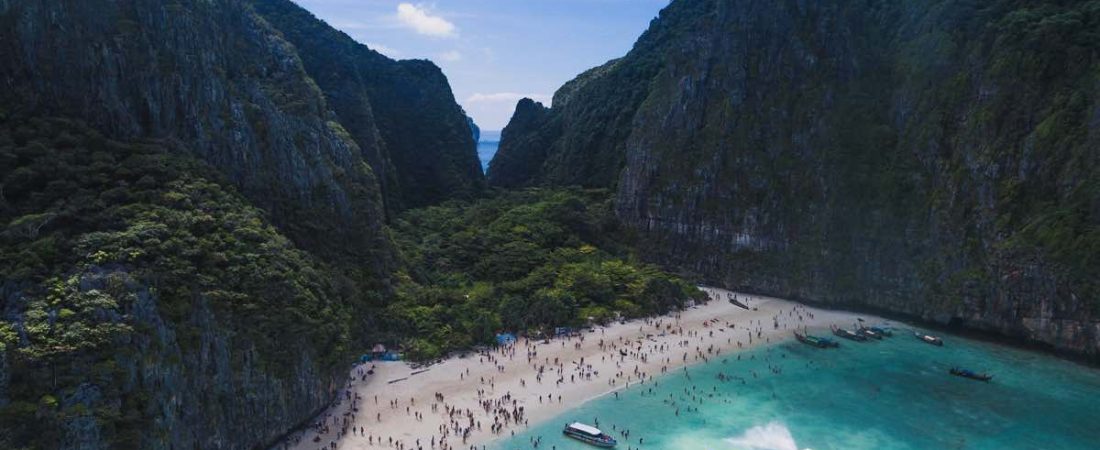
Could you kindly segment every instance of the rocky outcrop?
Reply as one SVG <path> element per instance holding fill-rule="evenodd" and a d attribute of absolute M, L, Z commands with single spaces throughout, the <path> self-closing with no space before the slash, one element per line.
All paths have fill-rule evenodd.
<path fill-rule="evenodd" d="M 628 55 L 587 71 L 564 85 L 553 95 L 551 111 L 544 113 L 529 98 L 520 102 L 512 120 L 503 132 L 499 150 L 491 163 L 488 177 L 490 184 L 498 186 L 524 186 L 544 184 L 595 187 L 615 186 L 624 163 L 625 145 L 635 113 L 648 94 L 648 81 L 667 63 L 659 57 L 666 46 L 680 39 L 687 39 L 690 31 L 672 26 L 677 21 L 689 20 L 694 16 L 704 14 L 704 5 L 692 2 L 681 2 L 675 7 L 662 11 L 662 19 L 652 23 L 651 28 L 640 37 Z"/>
<path fill-rule="evenodd" d="M 63 390 L 57 400 L 57 416 L 42 417 L 53 427 L 51 439 L 36 434 L 31 441 L 40 446 L 73 449 L 142 448 L 158 449 L 185 448 L 253 448 L 275 441 L 290 425 L 303 423 L 334 398 L 344 374 L 318 364 L 317 356 L 299 344 L 287 342 L 283 345 L 297 347 L 283 367 L 272 368 L 256 348 L 241 340 L 206 298 L 197 298 L 186 320 L 178 324 L 164 318 L 159 311 L 157 295 L 143 282 L 131 276 L 125 268 L 117 267 L 92 267 L 78 276 L 79 289 L 85 293 L 119 288 L 133 300 L 116 311 L 122 321 L 143 332 L 134 333 L 112 350 L 114 357 L 103 361 L 76 354 L 52 369 L 71 377 L 83 375 L 85 379 Z M 106 362 L 112 366 L 110 372 L 103 368 Z"/>
<path fill-rule="evenodd" d="M 466 116 L 466 121 L 471 133 L 472 138 L 475 143 L 479 142 L 481 133 L 480 127 L 478 127 L 472 117 Z"/>
<path fill-rule="evenodd" d="M 206 0 L 144 0 L 56 2 L 14 0 L 0 2 L 0 198 L 0 448 L 256 448 L 306 420 L 331 400 L 355 347 L 373 327 L 368 308 L 385 300 L 395 255 L 383 228 L 387 211 L 478 193 L 484 184 L 470 129 L 440 70 L 428 61 L 392 61 L 336 32 L 288 1 Z"/>
<path fill-rule="evenodd" d="M 78 117 L 115 138 L 128 139 L 143 137 L 180 139 L 200 158 L 220 169 L 247 197 L 266 210 L 298 243 L 334 258 L 355 259 L 380 247 L 382 218 L 378 189 L 372 169 L 359 156 L 360 150 L 335 119 L 316 83 L 307 76 L 296 49 L 251 10 L 250 5 L 236 0 L 167 2 L 131 0 L 127 1 L 46 2 L 26 1 L 4 2 L 0 14 L 3 25 L 0 52 L 6 62 L 0 70 L 5 108 L 12 114 Z"/>
<path fill-rule="evenodd" d="M 793 2 L 678 0 L 665 9 L 628 55 L 566 85 L 555 96 L 554 106 L 537 123 L 505 136 L 488 178 L 499 185 L 593 183 L 616 188 L 616 214 L 643 237 L 641 251 L 646 257 L 729 287 L 852 307 L 872 308 L 1046 344 L 1060 351 L 1096 357 L 1100 351 L 1100 263 L 1094 255 L 1100 247 L 1100 88 L 1095 79 L 1099 48 L 1093 31 L 1100 22 L 1100 7 L 1094 2 L 866 2 L 824 0 Z M 537 170 L 511 169 L 506 161 L 539 154 Z M 567 178 L 565 173 L 601 173 L 601 178 Z M 530 123 L 529 115 L 517 110 L 515 124 Z"/>
<path fill-rule="evenodd" d="M 553 131 L 543 131 L 544 129 L 557 130 L 545 124 L 549 118 L 549 110 L 539 103 L 525 97 L 518 103 L 512 118 L 501 133 L 501 146 L 490 163 L 487 178 L 494 186 L 509 187 L 519 187 L 531 182 L 539 175 L 539 169 L 545 161 L 550 142 L 544 135 Z"/>
<path fill-rule="evenodd" d="M 10 118 L 0 126 L 0 284 L 0 448 L 91 449 L 254 448 L 272 442 L 292 426 L 305 422 L 333 399 L 367 323 L 363 314 L 367 287 L 293 245 L 213 169 L 193 158 L 174 141 L 123 142 L 109 139 L 74 120 Z"/>
<path fill-rule="evenodd" d="M 381 179 L 391 210 L 429 205 L 450 198 L 472 198 L 484 189 L 484 179 L 476 152 L 476 140 L 472 139 L 465 114 L 455 101 L 446 78 L 437 66 L 425 60 L 394 61 L 360 44 L 345 34 L 332 28 L 289 0 L 253 0 L 252 4 L 256 11 L 298 49 L 305 69 L 324 93 L 340 122 L 359 145 Z"/>

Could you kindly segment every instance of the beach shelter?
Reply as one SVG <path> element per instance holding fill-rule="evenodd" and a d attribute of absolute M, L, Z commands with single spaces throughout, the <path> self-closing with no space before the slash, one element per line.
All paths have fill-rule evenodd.
<path fill-rule="evenodd" d="M 496 334 L 496 344 L 503 346 L 512 344 L 516 342 L 516 336 L 511 333 L 500 333 Z"/>

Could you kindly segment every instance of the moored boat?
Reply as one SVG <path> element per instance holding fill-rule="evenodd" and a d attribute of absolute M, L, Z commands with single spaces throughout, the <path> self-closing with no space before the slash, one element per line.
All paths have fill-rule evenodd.
<path fill-rule="evenodd" d="M 869 329 L 877 333 L 882 336 L 889 337 L 893 337 L 893 332 L 890 328 L 886 327 L 869 327 Z"/>
<path fill-rule="evenodd" d="M 993 377 L 992 375 L 983 373 L 977 373 L 966 369 L 954 368 L 954 367 L 949 370 L 950 374 L 957 376 L 976 380 L 989 382 Z"/>
<path fill-rule="evenodd" d="M 847 329 L 840 328 L 835 325 L 834 324 L 831 328 L 833 332 L 836 336 L 856 341 L 866 341 L 867 337 L 861 334 L 852 331 Z"/>
<path fill-rule="evenodd" d="M 729 298 L 729 302 L 734 305 L 744 309 L 749 310 L 750 308 L 748 305 L 734 298 Z"/>
<path fill-rule="evenodd" d="M 914 331 L 914 336 L 919 339 L 927 343 L 938 346 L 943 346 L 943 341 L 938 337 Z"/>
<path fill-rule="evenodd" d="M 606 448 L 612 448 L 617 445 L 617 441 L 613 438 L 595 427 L 577 422 L 574 422 L 565 426 L 562 433 L 567 436 L 597 447 Z"/>
<path fill-rule="evenodd" d="M 880 340 L 884 337 L 879 333 L 870 328 L 861 327 L 856 330 L 857 334 L 858 333 L 869 338 L 877 339 Z"/>
<path fill-rule="evenodd" d="M 797 340 L 801 342 L 815 347 L 822 348 L 839 347 L 839 343 L 830 339 L 800 333 L 796 331 L 794 334 Z"/>

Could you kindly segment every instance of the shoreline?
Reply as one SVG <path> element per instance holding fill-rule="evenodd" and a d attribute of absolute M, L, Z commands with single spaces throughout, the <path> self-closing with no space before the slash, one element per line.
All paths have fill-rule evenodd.
<path fill-rule="evenodd" d="M 574 336 L 538 342 L 520 338 L 515 344 L 451 358 L 415 369 L 405 362 L 383 362 L 362 364 L 350 370 L 350 379 L 334 403 L 303 430 L 297 430 L 271 448 L 312 450 L 392 448 L 405 449 L 481 449 L 491 442 L 542 423 L 580 405 L 670 372 L 727 355 L 790 339 L 795 329 L 822 330 L 833 324 L 849 327 L 861 316 L 874 323 L 886 321 L 880 317 L 848 311 L 830 310 L 772 297 L 741 294 L 715 288 L 703 287 L 711 298 L 710 302 L 666 315 L 628 321 L 583 331 Z M 744 310 L 726 300 L 733 294 L 754 309 Z M 364 375 L 373 366 L 374 375 Z"/>
<path fill-rule="evenodd" d="M 734 290 L 722 288 L 715 288 L 749 296 L 775 298 L 782 299 L 820 310 L 839 311 L 873 317 L 886 321 L 904 323 L 912 327 L 921 328 L 941 334 L 946 333 L 967 339 L 1005 346 L 1048 355 L 1093 369 L 1100 369 L 1100 353 L 1093 355 L 1055 346 L 1051 343 L 1017 335 L 1008 334 L 998 331 L 968 326 L 961 323 L 947 323 L 924 317 L 915 313 L 902 312 L 860 303 L 846 302 L 834 303 L 796 296 L 790 297 L 766 291 L 742 290 Z M 698 279 L 698 274 L 686 275 Z"/>

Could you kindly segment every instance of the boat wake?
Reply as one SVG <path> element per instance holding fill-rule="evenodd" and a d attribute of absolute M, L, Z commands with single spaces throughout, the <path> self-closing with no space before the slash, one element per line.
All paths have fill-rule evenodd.
<path fill-rule="evenodd" d="M 726 439 L 726 441 L 732 444 L 735 449 L 742 450 L 800 450 L 799 449 L 789 429 L 781 423 L 777 422 L 770 422 L 765 425 L 761 425 L 753 427 L 745 431 L 742 435 Z"/>

